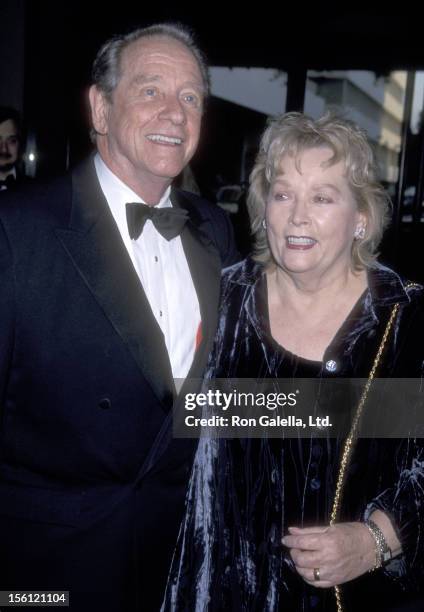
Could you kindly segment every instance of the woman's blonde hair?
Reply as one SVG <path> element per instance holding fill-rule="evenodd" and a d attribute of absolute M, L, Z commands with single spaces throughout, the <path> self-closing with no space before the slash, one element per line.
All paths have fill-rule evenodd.
<path fill-rule="evenodd" d="M 273 262 L 263 224 L 268 193 L 273 179 L 280 169 L 281 160 L 284 155 L 290 155 L 296 159 L 306 150 L 313 148 L 329 148 L 333 154 L 326 164 L 330 166 L 341 161 L 345 163 L 347 180 L 357 205 L 358 211 L 364 214 L 367 220 L 364 239 L 354 240 L 352 246 L 352 267 L 358 270 L 371 265 L 378 255 L 377 250 L 386 227 L 390 218 L 391 206 L 389 197 L 382 185 L 378 183 L 376 161 L 365 131 L 350 121 L 329 112 L 319 119 L 315 120 L 303 114 L 294 112 L 284 114 L 271 120 L 261 139 L 260 148 L 250 178 L 250 185 L 247 203 L 252 229 L 255 239 L 254 259 L 267 264 Z"/>

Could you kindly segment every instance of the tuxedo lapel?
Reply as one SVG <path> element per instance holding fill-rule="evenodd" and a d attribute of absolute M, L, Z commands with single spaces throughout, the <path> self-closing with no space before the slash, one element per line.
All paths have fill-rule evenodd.
<path fill-rule="evenodd" d="M 189 221 L 186 225 L 181 235 L 182 243 L 198 298 L 202 324 L 202 340 L 195 354 L 192 366 L 178 396 L 175 401 L 173 413 L 180 413 L 184 410 L 181 403 L 186 393 L 197 389 L 196 382 L 192 379 L 202 379 L 208 357 L 213 345 L 217 325 L 220 290 L 221 264 L 219 253 L 205 232 L 206 224 L 196 210 L 194 205 L 181 192 L 174 190 L 171 195 L 171 199 L 173 206 L 184 208 L 189 211 Z M 172 414 L 169 414 L 164 422 L 152 448 L 138 476 L 140 480 L 158 461 L 167 449 L 172 439 Z M 173 451 L 177 456 L 176 461 L 181 461 L 183 453 L 191 453 L 193 449 L 193 440 L 179 440 L 173 444 Z"/>
<path fill-rule="evenodd" d="M 141 371 L 162 404 L 168 409 L 174 392 L 174 387 L 169 359 L 163 335 L 152 312 L 138 276 L 133 266 L 112 215 L 102 192 L 95 172 L 93 160 L 91 159 L 73 172 L 73 190 L 72 211 L 69 227 L 57 229 L 56 233 L 62 244 L 87 286 L 109 320 L 126 345 Z"/>

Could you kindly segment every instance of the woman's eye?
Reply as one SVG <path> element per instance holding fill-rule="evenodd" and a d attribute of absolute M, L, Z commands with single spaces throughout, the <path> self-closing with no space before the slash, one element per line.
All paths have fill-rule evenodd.
<path fill-rule="evenodd" d="M 274 197 L 274 200 L 279 201 L 284 201 L 288 200 L 289 197 L 288 194 L 287 194 L 283 192 L 276 192 L 273 197 Z"/>
<path fill-rule="evenodd" d="M 321 195 L 319 194 L 314 196 L 314 201 L 318 203 L 332 203 L 333 201 L 334 200 L 330 197 L 325 195 Z"/>

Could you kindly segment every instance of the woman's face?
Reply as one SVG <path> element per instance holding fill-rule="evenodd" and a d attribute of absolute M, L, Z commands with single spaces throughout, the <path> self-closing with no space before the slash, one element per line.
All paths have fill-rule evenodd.
<path fill-rule="evenodd" d="M 324 277 L 347 273 L 351 266 L 351 249 L 356 228 L 365 225 L 365 216 L 357 211 L 356 203 L 345 176 L 345 166 L 343 162 L 328 166 L 324 165 L 332 156 L 332 151 L 328 148 L 312 148 L 301 153 L 297 160 L 298 169 L 294 157 L 285 154 L 281 160 L 280 171 L 275 177 L 270 187 L 266 208 L 267 234 L 272 254 L 278 266 L 291 275 L 303 275 L 304 279 L 326 280 Z"/>

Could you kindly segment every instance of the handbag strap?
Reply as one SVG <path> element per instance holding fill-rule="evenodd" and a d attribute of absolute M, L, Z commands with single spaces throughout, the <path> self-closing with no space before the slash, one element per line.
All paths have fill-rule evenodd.
<path fill-rule="evenodd" d="M 335 524 L 339 516 L 341 507 L 341 503 L 346 477 L 347 469 L 350 462 L 357 437 L 358 427 L 370 389 L 380 363 L 382 355 L 393 327 L 393 324 L 399 311 L 400 306 L 397 302 L 392 309 L 384 332 L 365 385 L 355 413 L 349 433 L 345 441 L 341 458 L 336 484 L 336 488 L 330 518 L 330 525 Z M 337 612 L 343 612 L 343 609 L 340 585 L 334 586 L 337 606 Z M 406 291 L 411 288 L 418 285 L 415 283 L 409 283 L 405 288 Z"/>

